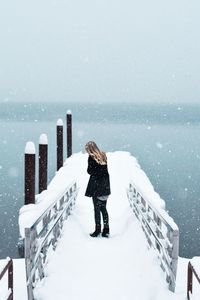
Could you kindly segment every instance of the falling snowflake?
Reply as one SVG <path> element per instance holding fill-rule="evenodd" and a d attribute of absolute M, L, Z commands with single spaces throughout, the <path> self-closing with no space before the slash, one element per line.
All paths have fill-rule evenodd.
<path fill-rule="evenodd" d="M 156 143 L 157 148 L 162 149 L 163 147 L 163 145 L 159 142 Z"/>

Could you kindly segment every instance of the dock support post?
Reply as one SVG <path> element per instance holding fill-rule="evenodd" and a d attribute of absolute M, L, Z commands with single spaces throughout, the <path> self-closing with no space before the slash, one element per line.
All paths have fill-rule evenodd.
<path fill-rule="evenodd" d="M 63 123 L 62 119 L 59 119 L 57 122 L 57 172 L 63 165 Z"/>
<path fill-rule="evenodd" d="M 46 134 L 42 134 L 40 135 L 39 144 L 39 193 L 43 192 L 42 191 L 47 189 L 47 179 L 48 161 L 48 141 L 47 136 Z"/>
<path fill-rule="evenodd" d="M 67 125 L 67 157 L 70 157 L 72 154 L 72 114 L 70 110 L 68 110 L 67 113 L 66 117 Z"/>
<path fill-rule="evenodd" d="M 25 205 L 33 203 L 34 205 L 35 203 L 35 146 L 33 142 L 28 142 L 26 143 L 25 152 L 25 200 L 24 198 Z"/>

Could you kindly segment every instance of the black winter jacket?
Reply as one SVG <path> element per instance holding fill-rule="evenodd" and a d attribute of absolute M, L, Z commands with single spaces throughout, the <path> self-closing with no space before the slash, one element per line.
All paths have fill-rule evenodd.
<path fill-rule="evenodd" d="M 94 197 L 110 195 L 111 192 L 110 187 L 109 173 L 108 172 L 107 165 L 103 165 L 99 164 L 90 156 L 88 158 L 88 166 L 87 171 L 90 175 L 90 177 L 85 194 L 85 196 L 90 197 Z"/>

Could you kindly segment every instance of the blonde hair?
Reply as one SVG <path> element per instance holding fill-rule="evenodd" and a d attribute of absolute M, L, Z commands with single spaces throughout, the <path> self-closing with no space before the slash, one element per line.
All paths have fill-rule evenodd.
<path fill-rule="evenodd" d="M 107 157 L 105 152 L 101 151 L 100 150 L 96 144 L 95 142 L 91 141 L 90 141 L 85 145 L 85 149 L 87 152 L 98 164 L 105 165 L 107 164 Z"/>

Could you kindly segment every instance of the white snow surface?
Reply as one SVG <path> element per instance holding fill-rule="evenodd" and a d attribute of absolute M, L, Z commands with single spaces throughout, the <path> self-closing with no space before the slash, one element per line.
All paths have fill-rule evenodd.
<path fill-rule="evenodd" d="M 28 299 L 27 296 L 26 277 L 25 266 L 25 260 L 23 259 L 15 259 L 13 260 L 14 278 L 14 283 L 13 281 L 14 287 L 14 300 L 26 300 Z"/>
<path fill-rule="evenodd" d="M 35 154 L 36 152 L 34 143 L 32 141 L 28 141 L 26 144 L 25 149 L 25 153 L 28 154 Z"/>
<path fill-rule="evenodd" d="M 47 145 L 48 143 L 48 139 L 46 134 L 44 132 L 42 135 L 41 133 L 39 140 L 39 144 L 43 145 Z"/>
<path fill-rule="evenodd" d="M 130 180 L 132 180 L 153 205 L 159 210 L 165 208 L 165 203 L 154 190 L 149 180 L 138 164 L 136 159 L 126 152 L 108 153 L 108 166 L 111 183 L 111 193 L 107 204 L 110 220 L 110 238 L 91 238 L 88 234 L 94 230 L 94 221 L 92 199 L 84 196 L 89 176 L 86 172 L 87 168 L 87 154 L 78 153 L 67 159 L 64 165 L 57 173 L 49 185 L 47 190 L 37 197 L 37 204 L 24 207 L 20 210 L 20 231 L 22 236 L 25 227 L 32 224 L 39 214 L 57 198 L 75 178 L 80 188 L 75 208 L 65 223 L 62 237 L 59 242 L 56 251 L 51 253 L 46 268 L 47 277 L 45 277 L 35 290 L 36 300 L 63 300 L 67 299 L 74 300 L 133 300 L 163 300 L 172 299 L 181 300 L 186 299 L 186 269 L 187 263 L 186 259 L 181 259 L 181 266 L 178 270 L 177 290 L 175 294 L 169 291 L 165 279 L 165 275 L 159 266 L 159 262 L 153 250 L 148 250 L 147 242 L 140 225 L 130 208 L 126 193 Z M 174 221 L 169 217 L 172 223 Z"/>
<path fill-rule="evenodd" d="M 57 126 L 63 126 L 63 120 L 62 119 L 58 119 L 57 122 Z"/>

